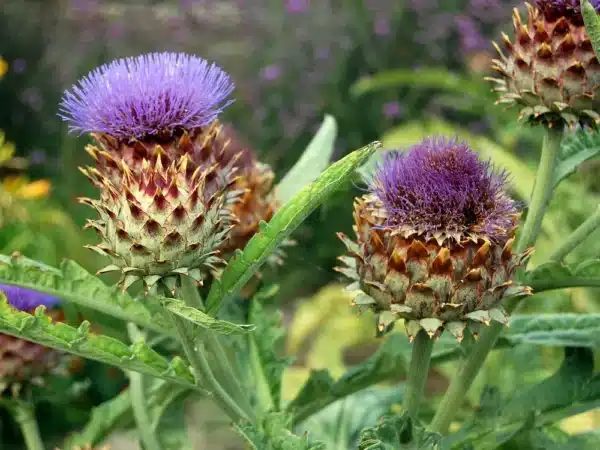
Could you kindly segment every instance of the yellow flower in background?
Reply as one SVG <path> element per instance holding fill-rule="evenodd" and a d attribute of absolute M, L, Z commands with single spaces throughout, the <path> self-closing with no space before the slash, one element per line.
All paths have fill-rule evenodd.
<path fill-rule="evenodd" d="M 0 56 L 0 78 L 1 78 L 5 75 L 8 70 L 9 66 L 7 62 Z"/>

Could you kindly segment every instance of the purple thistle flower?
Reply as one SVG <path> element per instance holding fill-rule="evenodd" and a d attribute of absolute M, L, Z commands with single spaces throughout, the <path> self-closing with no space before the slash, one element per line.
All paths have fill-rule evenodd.
<path fill-rule="evenodd" d="M 95 69 L 73 86 L 71 91 L 66 91 L 61 102 L 59 116 L 69 123 L 71 132 L 101 132 L 123 138 L 138 138 L 148 135 L 171 132 L 175 128 L 191 129 L 204 126 L 216 119 L 220 112 L 233 101 L 227 99 L 235 87 L 229 75 L 217 66 L 201 58 L 181 53 L 169 53 L 165 52 L 142 55 L 134 58 L 119 59 Z"/>
<path fill-rule="evenodd" d="M 440 233 L 449 236 L 476 234 L 483 235 L 493 241 L 504 241 L 514 223 L 514 216 L 518 211 L 517 203 L 505 193 L 507 173 L 495 170 L 490 162 L 481 161 L 476 153 L 471 150 L 467 143 L 441 137 L 425 140 L 414 146 L 406 153 L 395 151 L 390 153 L 383 163 L 378 166 L 369 187 L 371 192 L 380 199 L 388 215 L 386 227 L 408 226 L 418 232 L 429 235 Z"/>
<path fill-rule="evenodd" d="M 37 291 L 12 285 L 0 284 L 0 291 L 6 295 L 9 304 L 15 308 L 22 311 L 29 311 L 33 310 L 39 306 L 43 305 L 50 308 L 60 303 L 60 299 L 56 297 Z"/>

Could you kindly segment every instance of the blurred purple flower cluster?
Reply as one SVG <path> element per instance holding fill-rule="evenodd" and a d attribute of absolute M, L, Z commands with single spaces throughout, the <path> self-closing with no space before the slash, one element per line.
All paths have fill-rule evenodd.
<path fill-rule="evenodd" d="M 413 67 L 435 64 L 451 66 L 466 65 L 475 53 L 488 51 L 490 38 L 497 36 L 499 28 L 507 28 L 512 7 L 520 2 L 516 0 L 461 0 L 450 5 L 445 0 L 410 0 L 406 3 L 383 0 L 223 0 L 129 0 L 113 1 L 89 0 L 55 0 L 49 8 L 38 7 L 37 0 L 6 0 L 10 13 L 3 18 L 23 26 L 23 21 L 32 22 L 42 35 L 45 47 L 41 61 L 31 61 L 23 54 L 9 61 L 14 75 L 27 76 L 33 66 L 46 68 L 53 74 L 49 79 L 57 94 L 93 67 L 117 58 L 155 51 L 185 51 L 216 62 L 232 75 L 236 85 L 236 107 L 247 112 L 240 127 L 252 142 L 269 142 L 270 147 L 288 146 L 301 130 L 311 129 L 320 118 L 323 110 L 333 108 L 333 98 L 343 99 L 357 75 L 344 76 L 340 71 L 351 54 L 360 48 L 368 63 L 361 74 L 397 67 Z M 18 94 L 29 109 L 42 110 L 46 98 L 40 86 L 28 86 Z M 382 116 L 397 119 L 404 116 L 402 105 L 390 98 L 387 104 L 378 106 Z M 457 41 L 460 51 L 448 52 L 448 41 Z M 264 123 L 277 124 L 277 132 L 266 130 Z M 408 46 L 418 57 L 404 55 Z M 341 86 L 340 78 L 345 78 L 346 86 Z"/>

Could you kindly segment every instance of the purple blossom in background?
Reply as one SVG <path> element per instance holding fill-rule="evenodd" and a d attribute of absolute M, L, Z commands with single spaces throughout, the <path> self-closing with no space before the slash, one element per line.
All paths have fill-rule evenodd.
<path fill-rule="evenodd" d="M 272 64 L 263 68 L 261 76 L 264 80 L 269 81 L 273 81 L 280 77 L 282 71 L 280 66 L 276 64 Z"/>
<path fill-rule="evenodd" d="M 390 22 L 388 18 L 382 15 L 377 15 L 375 19 L 374 27 L 374 31 L 377 36 L 384 36 L 389 35 L 391 30 L 391 26 Z"/>
<path fill-rule="evenodd" d="M 18 58 L 13 61 L 12 68 L 15 73 L 24 73 L 26 70 L 27 66 L 27 62 L 23 59 L 22 58 Z"/>
<path fill-rule="evenodd" d="M 43 305 L 50 308 L 60 303 L 60 299 L 56 297 L 47 294 L 17 286 L 0 284 L 0 291 L 4 292 L 8 300 L 8 303 L 18 310 L 25 311 L 29 311 L 33 310 L 39 306 Z"/>
<path fill-rule="evenodd" d="M 203 126 L 213 121 L 225 107 L 232 102 L 227 100 L 234 87 L 229 75 L 217 66 L 201 58 L 181 53 L 153 53 L 132 58 L 119 59 L 95 69 L 65 93 L 61 102 L 59 116 L 69 123 L 71 131 L 84 132 L 104 132 L 118 137 L 129 138 L 170 131 L 178 127 L 189 129 Z"/>
<path fill-rule="evenodd" d="M 382 110 L 384 116 L 388 118 L 392 118 L 401 116 L 403 111 L 401 106 L 399 102 L 395 101 L 391 101 L 393 102 L 388 102 L 383 105 Z"/>
<path fill-rule="evenodd" d="M 459 16 L 455 18 L 461 41 L 461 46 L 464 52 L 471 52 L 489 47 L 489 42 L 481 33 L 476 23 L 472 18 L 465 16 Z"/>
<path fill-rule="evenodd" d="M 286 0 L 286 10 L 290 13 L 302 13 L 308 11 L 310 7 L 310 3 L 309 0 Z"/>
<path fill-rule="evenodd" d="M 447 234 L 484 233 L 493 241 L 506 235 L 512 224 L 512 217 L 518 210 L 516 202 L 509 198 L 504 191 L 507 177 L 506 173 L 494 170 L 490 162 L 481 161 L 465 142 L 441 138 L 426 139 L 406 152 L 391 151 L 383 163 L 378 166 L 369 188 L 382 202 L 389 216 L 387 226 L 407 225 L 422 232 L 433 233 L 439 232 Z"/>

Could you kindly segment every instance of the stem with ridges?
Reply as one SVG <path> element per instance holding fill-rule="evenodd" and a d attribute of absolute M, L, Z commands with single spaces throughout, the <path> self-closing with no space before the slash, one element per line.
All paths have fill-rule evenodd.
<path fill-rule="evenodd" d="M 589 217 L 575 230 L 562 242 L 560 246 L 553 251 L 548 260 L 561 262 L 562 260 L 600 226 L 600 205 L 596 210 L 594 214 Z"/>
<path fill-rule="evenodd" d="M 465 398 L 468 390 L 473 382 L 502 331 L 505 327 L 495 321 L 491 326 L 484 330 L 464 361 L 460 365 L 430 425 L 430 430 L 444 434 L 447 433 L 450 424 Z M 563 133 L 562 129 L 547 128 L 542 147 L 541 155 L 528 213 L 515 250 L 518 254 L 534 244 L 541 228 L 542 221 L 552 193 L 554 175 L 557 163 Z M 515 299 L 506 306 L 507 312 L 511 313 L 520 304 L 520 299 Z"/>
<path fill-rule="evenodd" d="M 140 438 L 143 444 L 144 450 L 162 450 L 161 445 L 155 434 L 148 412 L 149 408 L 147 402 L 147 395 L 144 386 L 144 376 L 140 373 L 133 371 L 129 371 L 128 375 L 130 382 L 130 394 L 132 410 L 136 424 L 140 434 Z M 131 341 L 136 342 L 144 337 L 132 322 L 127 325 Z"/>
<path fill-rule="evenodd" d="M 413 342 L 412 354 L 404 396 L 404 408 L 412 418 L 417 418 L 420 405 L 428 375 L 433 346 L 433 341 L 424 330 L 420 330 L 415 338 Z"/>
<path fill-rule="evenodd" d="M 12 416 L 19 426 L 25 441 L 27 450 L 45 450 L 43 442 L 35 415 L 35 409 L 33 404 L 19 400 L 12 400 L 6 404 Z"/>
<path fill-rule="evenodd" d="M 203 386 L 210 391 L 215 401 L 230 418 L 233 422 L 237 422 L 241 420 L 249 420 L 248 416 L 223 388 L 214 375 L 207 361 L 204 348 L 196 345 L 190 323 L 186 320 L 169 311 L 170 316 L 179 336 L 181 344 L 188 359 L 194 370 L 197 379 L 196 383 Z"/>
<path fill-rule="evenodd" d="M 212 365 L 211 366 L 213 373 L 225 390 L 245 412 L 248 416 L 253 417 L 253 409 L 246 393 L 242 388 L 236 373 L 231 365 L 223 347 L 220 342 L 216 333 L 211 330 L 203 330 L 200 337 L 206 347 L 206 351 L 211 358 Z M 202 310 L 204 309 L 204 303 L 198 291 L 195 281 L 191 278 L 187 276 L 181 276 L 181 289 L 180 293 L 182 298 L 187 305 Z M 199 351 L 204 351 L 204 347 L 200 346 Z"/>

